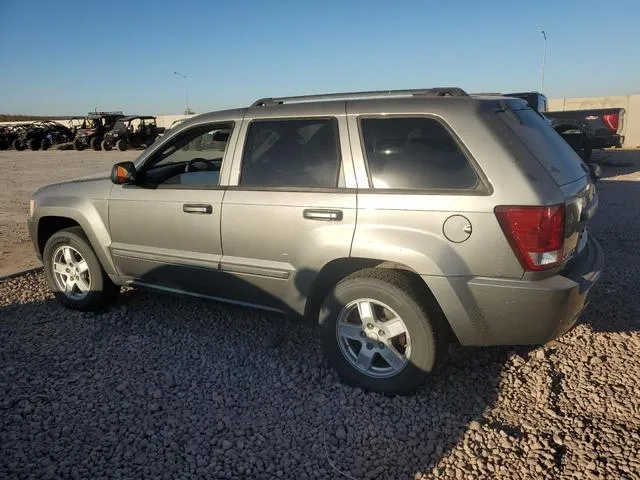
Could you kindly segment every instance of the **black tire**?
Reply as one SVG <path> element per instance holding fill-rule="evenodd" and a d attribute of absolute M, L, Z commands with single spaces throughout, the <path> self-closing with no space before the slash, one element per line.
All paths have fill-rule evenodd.
<path fill-rule="evenodd" d="M 75 138 L 73 142 L 73 148 L 78 151 L 82 151 L 86 148 L 83 142 L 80 138 Z"/>
<path fill-rule="evenodd" d="M 30 150 L 35 151 L 39 150 L 40 148 L 40 141 L 39 141 L 36 139 L 33 138 L 28 141 L 28 146 Z"/>
<path fill-rule="evenodd" d="M 50 148 L 51 144 L 51 143 L 47 138 L 43 138 L 41 142 L 40 143 L 40 149 L 44 151 L 48 150 Z"/>
<path fill-rule="evenodd" d="M 121 139 L 116 142 L 116 148 L 120 151 L 126 151 L 128 147 L 128 145 L 126 141 Z"/>
<path fill-rule="evenodd" d="M 319 319 L 321 339 L 326 356 L 342 380 L 347 384 L 367 390 L 388 394 L 407 394 L 423 384 L 442 356 L 446 353 L 447 337 L 446 321 L 435 302 L 418 293 L 420 289 L 412 277 L 398 270 L 382 269 L 368 269 L 352 274 L 338 283 L 326 298 L 321 310 Z M 338 316 L 345 306 L 356 299 L 369 299 L 381 302 L 392 308 L 403 321 L 409 334 L 411 349 L 409 357 L 404 367 L 392 376 L 381 378 L 376 378 L 363 373 L 350 363 L 341 349 L 337 334 Z M 366 348 L 363 342 L 361 348 Z"/>
<path fill-rule="evenodd" d="M 18 151 L 22 151 L 25 149 L 25 145 L 18 139 L 14 139 L 12 143 L 12 147 L 16 150 Z"/>
<path fill-rule="evenodd" d="M 582 149 L 581 158 L 582 158 L 584 162 L 590 162 L 592 155 L 593 149 L 591 141 L 588 137 L 585 136 L 582 143 Z"/>
<path fill-rule="evenodd" d="M 7 150 L 9 146 L 6 140 L 2 139 L 1 141 L 0 139 L 0 150 Z"/>
<path fill-rule="evenodd" d="M 109 141 L 105 140 L 104 139 L 101 143 L 101 146 L 102 150 L 107 151 L 111 151 L 112 149 L 111 143 Z"/>
<path fill-rule="evenodd" d="M 93 250 L 86 236 L 80 227 L 74 227 L 62 230 L 53 234 L 46 243 L 43 253 L 43 261 L 46 280 L 56 299 L 66 306 L 80 311 L 92 311 L 103 310 L 116 301 L 120 288 L 109 279 Z M 90 290 L 83 299 L 72 299 L 61 290 L 54 277 L 53 266 L 53 255 L 60 246 L 71 246 L 80 253 L 88 265 L 90 277 Z"/>
<path fill-rule="evenodd" d="M 100 140 L 96 137 L 92 137 L 89 144 L 90 148 L 96 151 L 100 151 L 101 149 Z"/>

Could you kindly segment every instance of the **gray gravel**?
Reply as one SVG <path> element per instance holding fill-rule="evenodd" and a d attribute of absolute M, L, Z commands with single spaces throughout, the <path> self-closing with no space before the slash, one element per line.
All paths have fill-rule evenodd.
<path fill-rule="evenodd" d="M 0 478 L 256 478 L 473 478 L 640 478 L 640 299 L 638 295 L 640 268 L 637 246 L 640 234 L 640 160 L 637 155 L 633 168 L 604 170 L 610 177 L 599 184 L 601 207 L 592 232 L 601 240 L 609 256 L 606 273 L 581 324 L 560 340 L 540 349 L 516 348 L 467 349 L 453 348 L 445 364 L 425 387 L 412 396 L 392 398 L 363 392 L 340 384 L 320 353 L 315 327 L 286 323 L 277 317 L 202 301 L 161 295 L 141 290 L 127 290 L 116 307 L 104 314 L 84 314 L 66 310 L 53 301 L 39 272 L 0 282 Z"/>

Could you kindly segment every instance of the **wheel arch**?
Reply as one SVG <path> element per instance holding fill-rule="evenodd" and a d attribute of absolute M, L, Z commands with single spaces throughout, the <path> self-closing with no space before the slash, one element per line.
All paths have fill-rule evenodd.
<path fill-rule="evenodd" d="M 116 271 L 112 261 L 105 247 L 103 247 L 103 241 L 98 236 L 99 233 L 90 228 L 90 221 L 75 212 L 52 212 L 48 214 L 41 215 L 38 220 L 36 233 L 37 237 L 38 256 L 42 256 L 46 243 L 53 234 L 63 229 L 77 226 L 81 228 L 106 273 L 113 278 L 116 276 Z M 108 234 L 105 227 L 102 226 L 104 230 L 103 235 Z"/>
<path fill-rule="evenodd" d="M 355 257 L 346 257 L 332 260 L 323 266 L 310 285 L 304 310 L 304 318 L 308 321 L 314 322 L 325 299 L 333 287 L 344 278 L 359 271 L 369 269 L 382 269 L 399 270 L 409 277 L 413 286 L 431 309 L 435 307 L 445 320 L 446 326 L 448 330 L 447 335 L 451 340 L 457 340 L 451 326 L 434 294 L 423 278 L 412 268 L 402 263 L 371 258 Z"/>

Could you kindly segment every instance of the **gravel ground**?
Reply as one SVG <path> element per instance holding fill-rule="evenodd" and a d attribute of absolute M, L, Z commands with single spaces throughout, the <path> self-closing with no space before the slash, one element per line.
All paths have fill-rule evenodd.
<path fill-rule="evenodd" d="M 26 218 L 32 193 L 41 186 L 66 180 L 101 173 L 109 174 L 112 164 L 122 161 L 135 159 L 141 152 L 132 150 L 128 151 L 97 152 L 92 150 L 86 150 L 82 152 L 72 151 L 9 151 L 0 151 L 0 165 L 3 173 L 0 177 L 0 277 L 39 265 L 29 238 L 26 226 Z"/>
<path fill-rule="evenodd" d="M 592 229 L 607 251 L 607 268 L 587 313 L 575 329 L 545 348 L 454 348 L 438 373 L 416 395 L 390 398 L 341 385 L 321 355 L 314 326 L 289 324 L 274 316 L 192 299 L 165 296 L 141 290 L 126 290 L 115 308 L 104 314 L 86 314 L 65 310 L 51 299 L 40 271 L 0 282 L 0 478 L 257 478 L 491 478 L 640 478 L 640 299 L 637 295 L 640 267 L 636 246 L 640 233 L 640 155 L 632 154 L 633 168 L 604 168 L 608 178 L 599 183 L 601 207 Z"/>

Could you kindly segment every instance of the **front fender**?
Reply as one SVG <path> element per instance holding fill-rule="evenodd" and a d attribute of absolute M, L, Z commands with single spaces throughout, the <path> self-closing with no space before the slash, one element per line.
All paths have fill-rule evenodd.
<path fill-rule="evenodd" d="M 68 195 L 60 195 L 50 196 L 44 195 L 35 195 L 37 212 L 32 221 L 34 225 L 34 233 L 37 237 L 41 221 L 47 217 L 59 217 L 71 219 L 80 225 L 92 246 L 106 273 L 110 276 L 116 276 L 116 271 L 109 250 L 111 239 L 108 227 L 108 199 L 99 199 Z"/>

